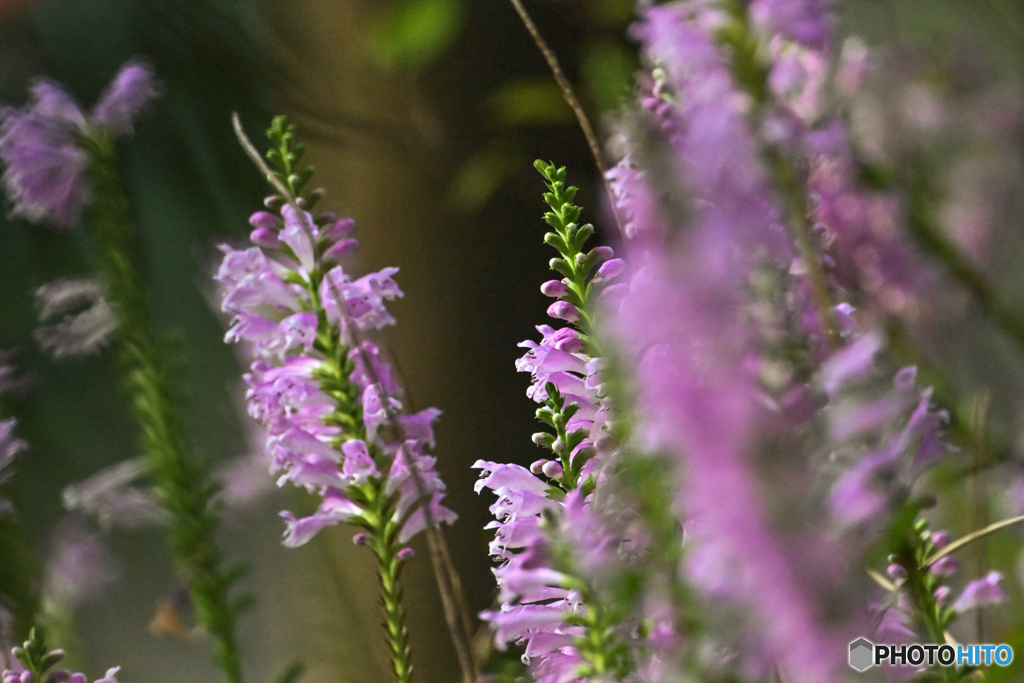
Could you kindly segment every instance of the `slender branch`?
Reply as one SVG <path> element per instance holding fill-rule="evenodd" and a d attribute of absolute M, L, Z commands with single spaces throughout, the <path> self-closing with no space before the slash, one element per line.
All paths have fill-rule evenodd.
<path fill-rule="evenodd" d="M 561 90 L 567 103 L 574 113 L 589 147 L 602 180 L 617 227 L 622 237 L 626 239 L 626 234 L 617 210 L 614 196 L 607 177 L 608 170 L 603 157 L 598 139 L 584 109 L 576 96 L 573 88 L 561 67 L 557 56 L 542 35 L 520 0 L 509 0 L 512 4 L 534 42 L 546 61 L 558 86 Z"/>
<path fill-rule="evenodd" d="M 969 534 L 951 543 L 935 553 L 931 556 L 922 564 L 922 568 L 927 568 L 943 557 L 948 555 L 973 542 L 990 535 L 998 531 L 1022 522 L 1024 522 L 1024 515 L 1014 517 L 996 522 Z"/>

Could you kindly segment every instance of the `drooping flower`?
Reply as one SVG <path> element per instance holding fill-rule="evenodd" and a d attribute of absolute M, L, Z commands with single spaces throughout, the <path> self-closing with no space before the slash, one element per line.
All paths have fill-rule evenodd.
<path fill-rule="evenodd" d="M 1006 596 L 999 584 L 1003 577 L 999 571 L 991 571 L 985 577 L 971 581 L 965 588 L 962 594 L 953 605 L 953 609 L 960 613 L 973 609 L 989 605 L 997 604 L 1005 600 Z"/>
<path fill-rule="evenodd" d="M 103 295 L 100 283 L 94 279 L 59 279 L 37 288 L 35 298 L 40 320 L 44 322 L 59 317 L 56 322 L 37 328 L 32 335 L 43 348 L 52 352 L 55 358 L 74 357 L 90 354 L 97 351 L 107 344 L 117 327 L 117 321 L 112 307 Z"/>
<path fill-rule="evenodd" d="M 141 63 L 130 63 L 124 67 L 90 114 L 86 115 L 70 95 L 55 83 L 43 79 L 32 85 L 30 101 L 23 110 L 8 108 L 0 110 L 0 156 L 6 167 L 3 177 L 4 188 L 12 204 L 13 213 L 35 223 L 46 223 L 63 230 L 73 227 L 90 200 L 92 191 L 87 175 L 90 159 L 82 139 L 97 134 L 119 137 L 133 132 L 132 121 L 157 93 L 152 69 Z"/>

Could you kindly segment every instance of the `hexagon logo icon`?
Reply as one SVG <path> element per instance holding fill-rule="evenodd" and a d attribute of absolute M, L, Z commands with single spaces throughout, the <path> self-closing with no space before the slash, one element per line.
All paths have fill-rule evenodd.
<path fill-rule="evenodd" d="M 863 672 L 874 665 L 873 657 L 874 645 L 872 642 L 862 637 L 850 643 L 849 648 L 849 666 L 859 672 Z"/>

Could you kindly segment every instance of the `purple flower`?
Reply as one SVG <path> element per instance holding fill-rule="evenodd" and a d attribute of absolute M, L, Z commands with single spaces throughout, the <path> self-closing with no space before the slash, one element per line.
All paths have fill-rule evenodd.
<path fill-rule="evenodd" d="M 112 136 L 117 137 L 134 134 L 134 121 L 159 93 L 152 68 L 145 63 L 135 62 L 125 65 L 109 86 L 93 110 L 92 117 L 95 124 L 107 130 Z"/>
<path fill-rule="evenodd" d="M 962 613 L 971 609 L 997 604 L 1005 600 L 1006 596 L 998 584 L 1003 579 L 1002 574 L 996 571 L 991 571 L 985 577 L 971 581 L 965 588 L 963 592 L 953 605 L 955 611 Z"/>
<path fill-rule="evenodd" d="M 58 526 L 52 551 L 47 559 L 44 586 L 45 597 L 65 609 L 73 609 L 99 597 L 118 580 L 120 569 L 115 559 L 98 534 L 92 532 L 79 520 L 67 519 Z"/>
<path fill-rule="evenodd" d="M 824 6 L 820 0 L 754 0 L 750 6 L 749 11 L 753 19 L 770 31 L 814 49 L 824 50 L 831 39 L 831 32 Z"/>
<path fill-rule="evenodd" d="M 90 116 L 86 116 L 72 98 L 56 83 L 40 80 L 33 85 L 29 102 L 23 110 L 8 109 L 0 110 L 0 156 L 7 168 L 2 179 L 5 190 L 13 205 L 13 213 L 36 223 L 49 223 L 55 227 L 67 229 L 73 227 L 90 199 L 92 191 L 86 174 L 90 161 L 81 139 L 98 132 L 115 137 L 132 133 L 132 120 L 156 94 L 152 71 L 146 65 L 131 63 L 123 68 Z"/>
<path fill-rule="evenodd" d="M 100 283 L 93 279 L 59 279 L 37 288 L 35 295 L 35 301 L 41 323 L 59 317 L 59 321 L 37 328 L 33 333 L 34 338 L 45 349 L 51 351 L 56 359 L 87 355 L 98 351 L 108 343 L 117 328 L 117 322 L 113 308 L 103 295 Z"/>

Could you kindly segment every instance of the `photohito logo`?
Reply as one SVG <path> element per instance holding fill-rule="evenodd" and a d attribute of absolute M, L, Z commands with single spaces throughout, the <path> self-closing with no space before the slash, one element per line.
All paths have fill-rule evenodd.
<path fill-rule="evenodd" d="M 885 664 L 896 666 L 930 666 L 939 665 L 944 667 L 959 666 L 1008 666 L 1013 660 L 1013 649 L 1007 644 L 996 645 L 988 644 L 959 645 L 915 644 L 885 645 L 875 644 L 865 638 L 859 638 L 849 644 L 849 666 L 859 672 L 863 672 L 874 666 Z"/>

